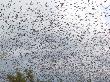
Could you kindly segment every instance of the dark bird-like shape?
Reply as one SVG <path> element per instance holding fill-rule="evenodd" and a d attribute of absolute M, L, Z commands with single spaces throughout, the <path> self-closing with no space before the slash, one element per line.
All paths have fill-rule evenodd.
<path fill-rule="evenodd" d="M 61 4 L 61 8 L 64 4 L 64 3 L 59 3 Z"/>

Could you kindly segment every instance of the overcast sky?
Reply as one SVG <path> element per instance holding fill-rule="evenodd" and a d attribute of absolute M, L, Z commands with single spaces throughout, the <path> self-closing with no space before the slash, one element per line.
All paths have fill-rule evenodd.
<path fill-rule="evenodd" d="M 82 70 L 85 74 L 86 77 L 86 71 L 90 71 L 90 66 L 87 65 L 89 64 L 95 66 L 96 69 L 92 68 L 91 67 L 91 71 L 99 69 L 99 64 L 104 64 L 101 69 L 105 69 L 109 63 L 105 63 L 102 61 L 108 62 L 109 55 L 110 49 L 109 51 L 110 45 L 110 35 L 109 31 L 110 27 L 110 12 L 109 8 L 110 2 L 109 0 L 89 0 L 89 2 L 86 0 L 30 0 L 0 0 L 0 50 L 1 54 L 5 53 L 8 56 L 6 60 L 0 60 L 0 68 L 1 66 L 0 72 L 4 70 L 4 71 L 8 71 L 8 72 L 18 67 L 19 68 L 23 69 L 27 67 L 28 67 L 28 65 L 33 67 L 33 69 L 42 74 L 49 73 L 50 71 L 50 75 L 54 75 L 52 71 L 56 74 L 56 70 L 58 70 L 58 74 L 68 76 L 74 68 L 73 69 L 71 65 L 75 64 L 80 67 L 77 69 L 78 71 L 84 68 L 79 65 L 82 63 L 86 66 L 87 70 Z M 50 70 L 46 69 L 41 73 L 42 68 L 43 69 L 43 65 L 46 68 L 50 68 Z M 99 61 L 94 61 L 98 59 L 95 57 L 101 57 Z M 57 63 L 56 63 L 51 60 L 56 60 Z M 53 68 L 54 63 L 57 64 Z M 91 61 L 93 61 L 96 63 L 91 63 Z M 60 67 L 62 69 L 57 69 Z M 65 67 L 63 66 L 66 65 Z"/>

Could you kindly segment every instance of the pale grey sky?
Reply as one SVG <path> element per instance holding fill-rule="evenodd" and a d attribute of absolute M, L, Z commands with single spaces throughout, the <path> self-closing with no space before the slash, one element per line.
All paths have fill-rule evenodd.
<path fill-rule="evenodd" d="M 79 72 L 84 73 L 85 77 L 87 77 L 89 72 L 96 75 L 98 75 L 93 72 L 99 69 L 101 70 L 97 72 L 98 74 L 102 70 L 109 73 L 110 70 L 108 69 L 110 65 L 109 66 L 110 40 L 110 34 L 108 29 L 110 29 L 110 23 L 109 25 L 110 16 L 109 18 L 110 10 L 109 12 L 110 6 L 109 8 L 110 1 L 108 0 L 105 3 L 104 0 L 90 0 L 88 3 L 87 0 L 30 0 L 0 0 L 0 34 L 0 49 L 1 53 L 5 52 L 8 56 L 6 60 L 4 60 L 0 59 L 0 72 L 4 71 L 9 72 L 18 67 L 19 68 L 23 69 L 29 66 L 32 66 L 35 71 L 42 74 L 47 74 L 54 75 L 58 74 L 58 77 L 61 73 L 61 76 L 73 77 L 75 75 L 70 72 L 75 72 L 75 70 Z M 41 72 L 42 68 L 43 69 L 45 70 Z M 56 62 L 52 61 L 56 59 Z M 49 70 L 45 68 L 50 68 L 50 70 Z M 43 67 L 44 65 L 45 69 Z M 107 17 L 104 16 L 106 15 Z M 99 60 L 101 61 L 96 61 Z"/>

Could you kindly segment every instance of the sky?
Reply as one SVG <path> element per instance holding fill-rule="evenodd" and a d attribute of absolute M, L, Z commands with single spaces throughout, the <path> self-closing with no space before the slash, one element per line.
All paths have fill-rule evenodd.
<path fill-rule="evenodd" d="M 43 76 L 43 74 L 48 74 L 51 76 L 56 76 L 64 78 L 68 77 L 67 81 L 69 81 L 69 78 L 73 81 L 75 82 L 77 79 L 74 75 L 74 72 L 77 76 L 81 76 L 78 74 L 83 74 L 85 78 L 90 76 L 88 72 L 95 77 L 103 71 L 106 73 L 110 74 L 109 65 L 110 60 L 109 62 L 110 55 L 109 57 L 110 49 L 110 34 L 109 30 L 110 28 L 110 24 L 109 20 L 110 20 L 109 14 L 110 14 L 109 8 L 110 1 L 108 0 L 89 0 L 89 2 L 85 0 L 30 0 L 0 0 L 0 50 L 1 54 L 6 54 L 6 58 L 4 58 L 0 59 L 0 73 L 4 72 L 5 71 L 6 73 L 10 72 L 14 72 L 16 68 L 18 68 L 22 70 L 26 68 L 31 67 L 34 69 L 35 73 L 39 73 L 39 76 Z M 94 82 L 95 82 L 95 78 L 93 78 Z M 75 78 L 70 78 L 73 77 L 74 76 Z"/>

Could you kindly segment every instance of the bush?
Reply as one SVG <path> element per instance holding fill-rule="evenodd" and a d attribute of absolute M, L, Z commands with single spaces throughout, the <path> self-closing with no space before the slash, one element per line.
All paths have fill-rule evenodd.
<path fill-rule="evenodd" d="M 16 72 L 16 75 L 12 75 L 8 74 L 7 77 L 7 78 L 9 81 L 10 82 L 26 82 L 26 78 L 25 77 L 22 73 L 18 72 Z"/>
<path fill-rule="evenodd" d="M 37 81 L 34 81 L 34 77 L 33 72 L 34 71 L 26 69 L 24 72 L 26 73 L 24 74 L 20 72 L 16 72 L 15 76 L 14 74 L 7 74 L 7 78 L 9 82 L 52 82 L 50 80 L 46 81 L 40 81 L 39 77 L 38 79 L 37 77 Z"/>
<path fill-rule="evenodd" d="M 24 74 L 20 72 L 17 71 L 15 75 L 11 74 L 7 74 L 7 78 L 9 82 L 52 82 L 51 80 L 44 81 L 40 81 L 39 77 L 38 79 L 37 77 L 37 81 L 34 80 L 34 78 L 33 71 L 31 70 L 26 69 L 24 72 Z M 92 82 L 90 78 L 85 82 Z M 61 80 L 60 78 L 58 82 L 63 82 L 62 78 Z M 78 82 L 84 82 L 80 80 L 79 80 Z"/>

